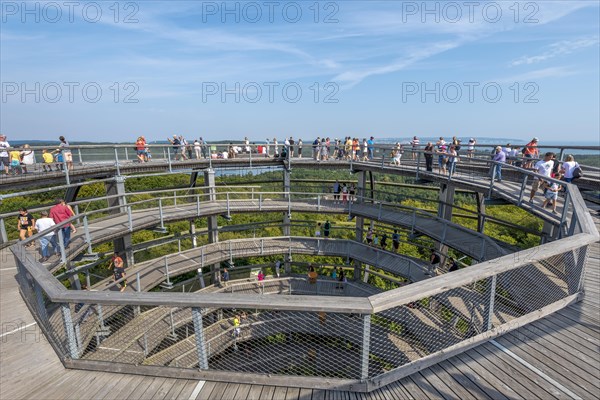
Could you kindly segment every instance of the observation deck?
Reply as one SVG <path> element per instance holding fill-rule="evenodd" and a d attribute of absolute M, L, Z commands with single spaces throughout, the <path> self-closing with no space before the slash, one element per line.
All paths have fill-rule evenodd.
<path fill-rule="evenodd" d="M 567 185 L 556 214 L 527 201 L 530 183 L 536 174 L 510 165 L 503 166 L 503 182 L 485 179 L 494 163 L 482 157 L 462 163 L 453 177 L 426 171 L 420 158 L 392 167 L 384 157 L 366 162 L 252 159 L 248 156 L 232 160 L 160 161 L 144 164 L 116 161 L 113 165 L 76 167 L 73 173 L 32 174 L 23 180 L 3 178 L 20 190 L 59 181 L 65 197 L 81 211 L 71 220 L 79 226 L 70 246 L 44 264 L 39 262 L 35 252 L 9 239 L 6 222 L 14 215 L 2 213 L 3 243 L 1 277 L 2 345 L 1 398 L 269 398 L 276 399 L 399 398 L 593 398 L 600 389 L 600 250 L 596 206 L 585 201 L 576 185 Z M 412 246 L 420 236 L 429 240 L 442 255 L 459 254 L 473 263 L 457 272 L 429 276 L 427 260 L 362 244 L 365 220 L 382 227 L 400 228 Z M 484 211 L 484 204 L 496 201 L 517 206 L 544 222 L 539 245 L 523 250 L 485 234 L 484 224 L 500 223 Z M 328 168 L 351 171 L 357 182 L 357 194 L 343 203 L 327 191 L 293 191 L 291 173 L 295 169 Z M 388 174 L 436 184 L 440 192 L 435 212 L 415 208 L 389 198 L 390 188 L 380 192 L 378 176 Z M 343 215 L 355 225 L 356 239 L 292 235 L 295 214 Z M 219 239 L 228 229 L 217 221 L 242 213 L 281 215 L 281 236 Z M 252 168 L 282 171 L 282 190 L 218 188 L 212 171 Z M 269 275 L 262 283 L 249 276 L 219 283 L 219 265 L 250 257 L 262 259 L 276 255 L 285 258 L 281 278 Z M 94 265 L 100 265 L 103 255 L 92 250 L 111 241 L 128 253 L 128 287 L 120 294 L 116 282 L 89 276 Z M 129 193 L 118 187 L 118 177 L 140 174 L 189 173 L 191 186 L 175 190 Z M 161 230 L 174 221 L 207 221 L 207 229 L 191 230 L 186 240 L 199 240 L 192 248 L 181 248 L 181 238 L 167 238 L 145 244 L 132 244 L 128 237 L 145 229 Z M 454 194 L 461 189 L 474 193 L 480 207 L 473 217 L 478 220 L 478 230 L 461 226 Z M 178 242 L 180 249 L 174 253 L 138 262 L 139 253 L 154 246 Z M 319 264 L 320 257 L 335 257 L 352 278 L 342 283 L 329 277 L 330 266 Z M 77 200 L 79 189 L 94 182 L 107 182 L 107 195 Z M 305 257 L 312 257 L 320 267 L 316 285 L 293 271 L 306 268 Z M 580 189 L 593 190 L 600 178 L 591 172 Z M 181 288 L 172 282 L 197 270 L 199 275 Z M 369 284 L 369 275 L 386 280 L 386 289 Z M 91 291 L 74 289 L 86 275 Z M 236 265 L 231 272 L 253 269 Z M 68 289 L 58 280 L 68 280 L 72 289 Z M 203 186 L 195 183 L 204 174 Z M 163 292 L 150 291 L 162 286 Z"/>

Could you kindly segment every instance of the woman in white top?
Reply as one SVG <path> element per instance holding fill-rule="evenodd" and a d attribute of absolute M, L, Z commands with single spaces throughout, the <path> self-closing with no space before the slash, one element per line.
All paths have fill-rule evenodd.
<path fill-rule="evenodd" d="M 35 163 L 35 158 L 34 151 L 29 148 L 31 147 L 27 144 L 26 143 L 23 147 L 23 151 L 21 151 L 22 168 L 24 173 L 28 173 L 27 168 L 27 166 L 33 166 Z"/>
<path fill-rule="evenodd" d="M 580 165 L 574 160 L 574 156 L 572 155 L 568 155 L 565 162 L 563 162 L 561 170 L 561 172 L 563 175 L 563 179 L 568 183 L 572 182 L 573 178 L 574 180 L 573 174 L 573 170 Z"/>

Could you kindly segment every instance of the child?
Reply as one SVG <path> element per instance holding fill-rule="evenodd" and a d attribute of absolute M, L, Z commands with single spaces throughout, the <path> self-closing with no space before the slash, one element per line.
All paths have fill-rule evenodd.
<path fill-rule="evenodd" d="M 315 233 L 315 237 L 320 237 L 321 235 L 321 230 L 320 232 L 321 225 L 320 221 L 317 225 L 317 227 Z"/>
<path fill-rule="evenodd" d="M 554 182 L 550 183 L 545 181 L 544 185 L 545 193 L 544 195 L 545 199 L 542 205 L 542 208 L 545 208 L 549 202 L 552 202 L 552 213 L 555 214 L 557 213 L 556 209 L 558 196 L 558 192 L 562 189 L 560 184 Z"/>
<path fill-rule="evenodd" d="M 52 170 L 52 164 L 54 160 L 54 158 L 52 154 L 46 149 L 44 149 L 42 155 L 44 163 L 43 166 L 43 170 L 46 172 L 51 172 Z"/>

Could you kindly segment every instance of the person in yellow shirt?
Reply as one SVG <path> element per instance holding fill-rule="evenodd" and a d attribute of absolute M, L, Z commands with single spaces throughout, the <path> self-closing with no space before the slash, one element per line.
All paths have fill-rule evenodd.
<path fill-rule="evenodd" d="M 54 158 L 52 153 L 48 152 L 48 150 L 44 149 L 42 155 L 44 163 L 43 167 L 44 171 L 48 172 L 52 171 L 52 163 L 54 162 Z"/>
<path fill-rule="evenodd" d="M 13 149 L 15 150 L 10 151 L 9 155 L 11 171 L 12 174 L 22 174 L 21 161 L 21 152 L 17 149 Z"/>

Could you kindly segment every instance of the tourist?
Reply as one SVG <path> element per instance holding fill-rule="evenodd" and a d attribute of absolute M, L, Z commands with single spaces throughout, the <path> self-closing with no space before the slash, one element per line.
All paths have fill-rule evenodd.
<path fill-rule="evenodd" d="M 541 207 L 544 208 L 550 203 L 552 203 L 552 213 L 555 214 L 557 213 L 556 207 L 557 207 L 558 194 L 561 189 L 561 185 L 555 182 L 544 182 L 544 187 L 545 191 L 544 195 L 545 199 Z"/>
<path fill-rule="evenodd" d="M 446 149 L 447 151 L 446 143 L 443 137 L 440 137 L 438 141 L 436 143 L 436 151 L 438 154 L 438 167 L 439 171 L 437 172 L 444 174 L 446 173 L 446 166 L 448 159 Z"/>
<path fill-rule="evenodd" d="M 28 212 L 26 208 L 20 208 L 18 219 L 17 228 L 19 232 L 19 236 L 21 241 L 25 241 L 26 237 L 31 237 L 33 234 L 33 229 L 35 225 L 35 219 L 32 214 Z M 28 244 L 24 247 L 32 247 L 36 245 L 33 241 Z"/>
<path fill-rule="evenodd" d="M 289 141 L 289 157 L 292 158 L 294 157 L 294 148 L 295 142 L 292 136 L 290 136 Z"/>
<path fill-rule="evenodd" d="M 13 148 L 9 153 L 9 157 L 11 169 L 11 174 L 15 175 L 20 174 L 22 174 L 21 159 L 21 151 L 17 148 Z"/>
<path fill-rule="evenodd" d="M 449 261 L 450 266 L 448 270 L 448 272 L 451 272 L 456 271 L 460 269 L 460 267 L 458 263 L 454 258 L 450 258 Z"/>
<path fill-rule="evenodd" d="M 321 225 L 320 221 L 317 225 L 317 227 L 315 231 L 315 237 L 319 238 L 321 235 L 321 230 L 320 232 Z"/>
<path fill-rule="evenodd" d="M 224 268 L 222 275 L 222 280 L 225 287 L 227 287 L 227 284 L 230 278 L 229 275 L 228 269 L 226 268 Z"/>
<path fill-rule="evenodd" d="M 10 163 L 8 149 L 10 148 L 10 144 L 6 141 L 6 136 L 2 134 L 0 134 L 0 163 L 2 166 L 4 170 L 5 174 L 9 174 L 9 169 Z"/>
<path fill-rule="evenodd" d="M 341 192 L 342 194 L 342 204 L 345 205 L 348 199 L 348 188 L 345 182 L 342 186 Z"/>
<path fill-rule="evenodd" d="M 417 159 L 417 154 L 419 147 L 420 142 L 417 136 L 414 136 L 410 144 L 411 144 L 412 150 L 412 158 L 413 160 Z"/>
<path fill-rule="evenodd" d="M 179 140 L 181 144 L 181 155 L 183 160 L 187 160 L 191 158 L 191 152 L 192 152 L 188 142 L 182 135 L 179 135 Z"/>
<path fill-rule="evenodd" d="M 135 145 L 137 158 L 140 163 L 143 163 L 147 161 L 146 152 L 146 142 L 144 137 L 142 136 L 141 136 L 137 138 Z"/>
<path fill-rule="evenodd" d="M 262 270 L 259 270 L 258 274 L 257 275 L 257 279 L 259 287 L 264 289 L 264 284 L 265 276 Z"/>
<path fill-rule="evenodd" d="M 113 268 L 113 273 L 114 281 L 116 282 L 116 286 L 120 289 L 120 292 L 124 292 L 127 286 L 127 282 L 125 268 L 123 260 L 118 254 L 117 252 L 114 252 L 110 262 L 108 268 L 109 269 Z M 119 282 L 122 278 L 122 282 L 120 284 Z"/>
<path fill-rule="evenodd" d="M 279 147 L 278 143 L 277 138 L 275 138 L 273 139 L 274 153 L 274 157 L 277 158 L 279 157 Z"/>
<path fill-rule="evenodd" d="M 49 215 L 57 225 L 64 221 L 69 219 L 74 215 L 70 207 L 66 205 L 65 201 L 59 198 L 55 200 L 55 205 L 50 210 Z M 64 248 L 68 247 L 70 243 L 71 231 L 71 224 L 62 224 L 61 230 L 63 238 L 63 242 Z"/>
<path fill-rule="evenodd" d="M 318 275 L 313 266 L 309 264 L 309 268 L 308 277 L 309 284 L 316 284 L 317 282 Z"/>
<path fill-rule="evenodd" d="M 373 237 L 374 233 L 372 228 L 369 228 L 366 235 L 366 243 L 370 246 L 371 246 L 373 241 Z"/>
<path fill-rule="evenodd" d="M 244 152 L 248 154 L 252 153 L 251 152 L 251 149 L 249 140 L 246 136 L 244 139 Z"/>
<path fill-rule="evenodd" d="M 49 245 L 52 245 L 53 251 L 54 253 L 58 253 L 57 246 L 55 239 L 55 233 L 52 229 L 52 231 L 48 232 L 39 238 L 40 248 L 41 253 L 42 257 L 40 260 L 42 263 L 47 261 L 50 256 L 50 252 Z M 35 223 L 35 230 L 38 232 L 42 232 L 50 228 L 55 225 L 54 221 L 48 217 L 48 211 L 41 211 L 41 218 L 37 219 Z"/>
<path fill-rule="evenodd" d="M 354 184 L 355 183 L 351 183 L 348 189 L 348 198 L 349 202 L 351 202 L 355 201 L 355 198 L 356 188 Z"/>
<path fill-rule="evenodd" d="M 435 274 L 436 269 L 439 265 L 441 260 L 439 255 L 434 250 L 431 251 L 430 259 L 430 263 L 428 271 L 424 274 L 430 276 Z"/>
<path fill-rule="evenodd" d="M 333 190 L 334 196 L 333 194 L 334 204 L 335 204 L 339 203 L 341 188 L 341 186 L 338 180 L 337 179 L 333 185 Z"/>
<path fill-rule="evenodd" d="M 279 260 L 278 259 L 275 263 L 275 272 L 278 279 L 280 277 L 280 273 L 281 261 Z"/>
<path fill-rule="evenodd" d="M 532 184 L 532 187 L 529 200 L 529 203 L 533 203 L 533 201 L 535 194 L 540 187 L 543 187 L 543 177 L 550 177 L 554 164 L 552 160 L 554 153 L 550 152 L 547 152 L 542 160 L 539 160 L 535 165 L 533 170 L 542 176 L 542 178 L 538 177 L 534 177 Z"/>
<path fill-rule="evenodd" d="M 240 320 L 239 316 L 235 315 L 233 319 L 233 326 L 234 328 L 232 334 L 235 338 L 239 337 L 240 333 Z"/>
<path fill-rule="evenodd" d="M 335 266 L 332 270 L 331 274 L 331 278 L 334 280 L 337 280 L 337 272 Z"/>
<path fill-rule="evenodd" d="M 193 147 L 194 145 L 194 150 L 196 158 L 196 159 L 200 159 L 201 158 L 202 148 L 200 143 L 199 140 L 195 139 L 194 142 Z"/>
<path fill-rule="evenodd" d="M 175 161 L 181 159 L 181 143 L 177 135 L 173 135 L 173 139 L 167 138 L 167 140 L 171 143 Z"/>
<path fill-rule="evenodd" d="M 327 219 L 323 227 L 324 231 L 323 231 L 325 239 L 326 238 L 328 238 L 330 233 L 331 225 L 330 221 L 328 220 Z"/>
<path fill-rule="evenodd" d="M 400 242 L 400 235 L 399 235 L 397 230 L 394 230 L 394 232 L 392 236 L 392 244 L 393 250 L 396 254 L 398 251 L 398 250 Z"/>
<path fill-rule="evenodd" d="M 523 148 L 522 152 L 525 158 L 527 159 L 524 168 L 531 168 L 532 162 L 533 159 L 539 157 L 539 149 L 537 148 L 538 144 L 538 139 L 539 138 L 535 137 Z"/>
<path fill-rule="evenodd" d="M 387 244 L 387 238 L 388 238 L 386 233 L 384 232 L 382 236 L 381 235 L 380 245 L 381 249 L 386 250 Z"/>
<path fill-rule="evenodd" d="M 448 159 L 447 163 L 448 169 L 448 173 L 450 177 L 453 176 L 456 170 L 456 165 L 459 159 L 455 145 L 451 145 L 448 151 Z"/>
<path fill-rule="evenodd" d="M 328 155 L 329 157 L 328 151 L 329 149 L 327 145 L 326 139 L 325 138 L 321 140 L 320 149 L 321 151 L 320 160 L 324 161 L 328 160 Z"/>
<path fill-rule="evenodd" d="M 502 163 L 506 163 L 506 153 L 500 145 L 495 148 L 495 153 L 492 160 L 496 162 L 495 164 L 492 164 L 492 172 L 495 171 L 492 175 L 492 180 L 496 180 L 501 183 L 502 179 Z"/>
<path fill-rule="evenodd" d="M 379 248 L 379 238 L 376 233 L 373 233 L 373 247 L 377 248 L 378 246 Z"/>
<path fill-rule="evenodd" d="M 467 156 L 468 158 L 472 158 L 474 156 L 475 150 L 476 141 L 474 138 L 470 138 L 467 144 Z"/>
<path fill-rule="evenodd" d="M 208 146 L 204 139 L 201 136 L 199 139 L 199 143 L 201 147 L 202 156 L 205 160 L 206 159 L 208 158 Z"/>
<path fill-rule="evenodd" d="M 563 176 L 563 180 L 568 183 L 571 183 L 577 177 L 574 177 L 573 173 L 576 169 L 577 168 L 581 168 L 578 163 L 574 160 L 574 156 L 572 155 L 568 155 L 565 162 L 563 162 L 561 169 L 561 173 Z"/>
<path fill-rule="evenodd" d="M 368 155 L 368 144 L 366 138 L 364 138 L 362 144 L 362 161 L 367 161 L 369 160 Z"/>
<path fill-rule="evenodd" d="M 371 136 L 369 140 L 367 141 L 368 147 L 368 158 L 369 160 L 373 160 L 374 156 L 374 136 Z"/>
<path fill-rule="evenodd" d="M 24 173 L 26 174 L 29 172 L 27 169 L 29 165 L 32 169 L 35 163 L 35 158 L 34 151 L 30 148 L 29 144 L 25 144 L 24 146 L 23 144 L 23 149 L 21 152 L 21 165 Z"/>
<path fill-rule="evenodd" d="M 344 289 L 344 285 L 347 281 L 344 270 L 341 267 L 339 268 L 338 279 L 341 284 L 339 288 Z"/>
<path fill-rule="evenodd" d="M 60 136 L 59 139 L 60 143 L 59 148 L 54 152 L 62 155 L 63 160 L 62 162 L 66 163 L 67 169 L 69 170 L 73 170 L 73 162 L 72 153 L 69 146 L 70 146 L 68 141 L 66 140 L 64 136 Z"/>
<path fill-rule="evenodd" d="M 424 153 L 426 166 L 426 171 L 429 172 L 433 172 L 433 159 L 434 147 L 432 143 L 428 142 L 425 147 L 424 149 Z"/>
<path fill-rule="evenodd" d="M 298 158 L 302 158 L 302 151 L 303 143 L 301 138 L 298 139 L 298 145 L 297 143 L 298 149 Z"/>

